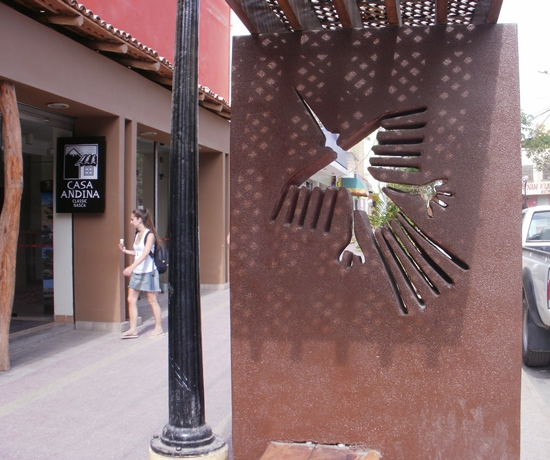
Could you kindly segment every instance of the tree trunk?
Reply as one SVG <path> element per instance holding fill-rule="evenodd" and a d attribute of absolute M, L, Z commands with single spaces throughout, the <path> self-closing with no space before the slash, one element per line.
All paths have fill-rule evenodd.
<path fill-rule="evenodd" d="M 2 136 L 4 163 L 4 196 L 3 205 L 0 215 L 0 371 L 6 371 L 10 369 L 9 352 L 9 332 L 13 302 L 15 283 L 16 253 L 19 230 L 20 208 L 21 197 L 23 189 L 23 165 L 20 123 L 14 84 L 6 81 L 0 81 L 0 114 L 2 118 Z"/>

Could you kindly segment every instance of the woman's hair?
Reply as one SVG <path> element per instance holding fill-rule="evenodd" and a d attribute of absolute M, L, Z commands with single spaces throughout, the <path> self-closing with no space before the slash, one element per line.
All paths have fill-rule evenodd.
<path fill-rule="evenodd" d="M 152 219 L 151 215 L 147 209 L 138 208 L 131 212 L 136 218 L 140 218 L 147 229 L 152 232 L 155 238 L 155 244 L 160 245 L 163 243 L 160 240 Z"/>

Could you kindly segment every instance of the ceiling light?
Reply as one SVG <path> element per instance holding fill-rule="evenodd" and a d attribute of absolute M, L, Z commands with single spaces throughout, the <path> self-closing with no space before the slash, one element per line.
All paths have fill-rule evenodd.
<path fill-rule="evenodd" d="M 54 109 L 65 109 L 69 107 L 69 104 L 58 102 L 52 102 L 47 104 L 47 107 Z"/>
<path fill-rule="evenodd" d="M 156 132 L 152 131 L 149 131 L 145 132 L 141 132 L 140 135 L 145 136 L 156 136 L 157 134 Z"/>

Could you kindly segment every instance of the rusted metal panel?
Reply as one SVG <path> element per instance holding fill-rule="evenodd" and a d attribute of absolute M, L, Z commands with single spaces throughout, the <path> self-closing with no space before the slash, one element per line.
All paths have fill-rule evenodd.
<path fill-rule="evenodd" d="M 231 185 L 231 295 L 233 404 L 233 444 L 236 460 L 259 459 L 268 441 L 277 440 L 366 445 L 388 458 L 519 458 L 519 416 L 521 353 L 521 252 L 514 250 L 520 239 L 520 154 L 516 26 L 498 26 L 410 27 L 363 30 L 323 31 L 235 38 L 234 47 Z M 349 147 L 382 125 L 386 126 L 370 167 L 376 179 L 407 185 L 421 184 L 414 193 L 385 189 L 401 210 L 400 219 L 374 232 L 364 214 L 354 210 L 347 190 L 307 190 L 299 185 L 337 156 L 325 143 L 317 118 L 329 132 L 339 133 L 338 144 Z M 345 251 L 353 231 L 365 259 Z"/>

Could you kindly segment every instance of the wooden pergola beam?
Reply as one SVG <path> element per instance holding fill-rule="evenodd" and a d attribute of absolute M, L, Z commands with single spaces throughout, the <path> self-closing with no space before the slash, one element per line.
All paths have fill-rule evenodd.
<path fill-rule="evenodd" d="M 388 19 L 389 25 L 394 26 L 402 26 L 402 18 L 400 8 L 399 0 L 384 0 L 387 15 Z"/>
<path fill-rule="evenodd" d="M 357 7 L 356 1 L 342 0 L 331 0 L 338 14 L 341 23 L 343 28 L 347 29 L 356 28 L 362 28 L 362 22 L 360 13 Z"/>
<path fill-rule="evenodd" d="M 252 34 L 259 34 L 259 32 L 245 12 L 237 2 L 236 0 L 226 0 L 226 2 L 238 17 L 246 28 Z"/>
<path fill-rule="evenodd" d="M 436 0 L 435 11 L 435 24 L 438 25 L 447 24 L 448 18 L 448 0 Z"/>
<path fill-rule="evenodd" d="M 277 0 L 278 3 L 281 9 L 284 13 L 292 29 L 296 31 L 303 30 L 303 26 L 302 26 L 291 5 L 288 0 Z"/>
<path fill-rule="evenodd" d="M 21 198 L 23 190 L 23 166 L 21 132 L 18 108 L 14 83 L 0 80 L 0 114 L 2 118 L 1 130 L 4 150 L 4 193 L 2 209 L 0 215 L 0 264 L 0 371 L 6 371 L 10 370 L 9 349 L 9 334 L 15 287 L 17 242 L 19 233 L 20 209 Z"/>
<path fill-rule="evenodd" d="M 352 21 L 349 13 L 343 0 L 332 0 L 341 22 L 343 28 L 348 29 L 354 28 L 353 27 Z"/>
<path fill-rule="evenodd" d="M 503 2 L 503 0 L 492 0 L 486 22 L 490 24 L 492 24 L 497 23 L 500 13 Z"/>

